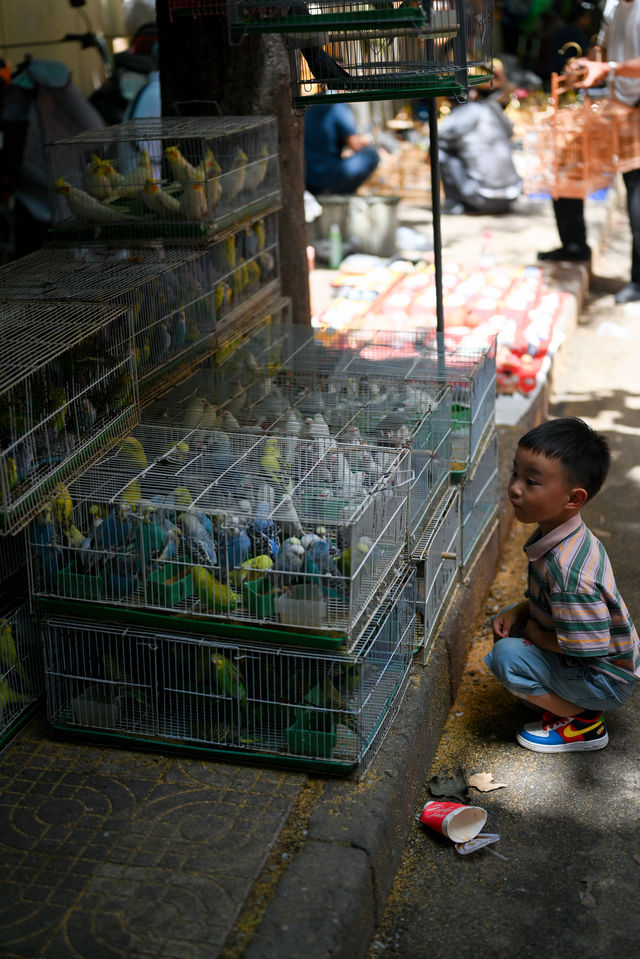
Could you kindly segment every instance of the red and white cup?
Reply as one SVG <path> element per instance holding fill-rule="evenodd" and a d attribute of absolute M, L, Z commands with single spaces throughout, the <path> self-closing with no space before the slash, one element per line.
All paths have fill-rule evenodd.
<path fill-rule="evenodd" d="M 425 804 L 421 813 L 420 820 L 423 824 L 449 838 L 455 843 L 466 842 L 472 839 L 482 830 L 487 818 L 487 812 L 480 807 L 472 806 L 450 802 L 431 801 Z"/>

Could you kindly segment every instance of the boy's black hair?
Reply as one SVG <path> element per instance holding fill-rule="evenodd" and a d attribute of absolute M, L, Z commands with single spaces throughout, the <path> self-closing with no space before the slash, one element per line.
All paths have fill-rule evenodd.
<path fill-rule="evenodd" d="M 584 488 L 590 500 L 601 489 L 608 472 L 611 459 L 610 449 L 606 438 L 577 417 L 565 417 L 547 421 L 527 432 L 519 441 L 519 447 L 560 461 L 567 474 L 570 484 Z"/>

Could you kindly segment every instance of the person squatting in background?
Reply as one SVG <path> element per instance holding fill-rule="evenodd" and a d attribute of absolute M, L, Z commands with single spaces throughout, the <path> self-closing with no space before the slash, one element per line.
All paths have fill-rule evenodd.
<path fill-rule="evenodd" d="M 372 144 L 372 135 L 358 134 L 352 109 L 348 103 L 338 102 L 311 106 L 304 117 L 305 189 L 315 195 L 324 193 L 351 194 L 375 171 L 380 158 L 378 151 Z"/>
<path fill-rule="evenodd" d="M 503 111 L 512 88 L 508 82 L 501 61 L 493 60 L 494 83 L 470 88 L 468 102 L 454 106 L 450 114 L 438 122 L 438 156 L 441 178 L 445 194 L 444 213 L 479 213 L 496 214 L 508 212 L 513 202 L 522 193 L 523 183 L 514 166 L 511 141 L 514 126 Z"/>

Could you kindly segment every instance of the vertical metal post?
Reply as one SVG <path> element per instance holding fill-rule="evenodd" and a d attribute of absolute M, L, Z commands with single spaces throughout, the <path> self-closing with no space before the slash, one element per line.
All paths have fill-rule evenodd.
<path fill-rule="evenodd" d="M 442 276 L 442 248 L 441 225 L 440 182 L 438 155 L 438 136 L 436 98 L 430 98 L 428 102 L 429 118 L 429 133 L 430 155 L 433 235 L 436 299 L 436 336 L 438 352 L 438 370 L 444 370 L 444 322 Z"/>

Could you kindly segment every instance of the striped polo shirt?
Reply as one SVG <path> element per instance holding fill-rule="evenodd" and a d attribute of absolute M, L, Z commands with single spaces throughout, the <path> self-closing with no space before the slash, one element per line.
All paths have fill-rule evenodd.
<path fill-rule="evenodd" d="M 610 561 L 602 544 L 577 515 L 544 536 L 537 530 L 523 546 L 529 560 L 527 593 L 532 618 L 545 630 L 555 631 L 560 649 L 573 657 L 589 657 L 591 666 L 627 682 L 640 678 L 640 647 L 638 635 L 625 604 L 617 589 Z"/>

